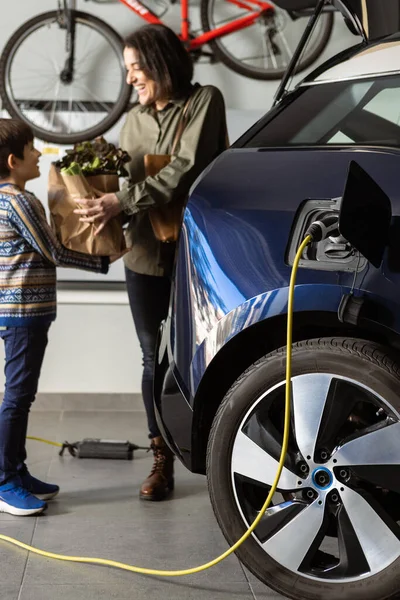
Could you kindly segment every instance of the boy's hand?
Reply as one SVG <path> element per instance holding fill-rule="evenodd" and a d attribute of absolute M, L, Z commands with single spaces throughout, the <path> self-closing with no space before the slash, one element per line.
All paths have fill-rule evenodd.
<path fill-rule="evenodd" d="M 90 223 L 97 221 L 98 225 L 94 235 L 97 235 L 111 218 L 119 214 L 123 210 L 115 193 L 110 193 L 94 199 L 80 199 L 76 201 L 84 208 L 78 208 L 74 210 L 74 213 L 81 215 L 80 221 Z"/>
<path fill-rule="evenodd" d="M 110 264 L 114 263 L 115 262 L 121 258 L 131 250 L 131 247 L 124 249 L 123 251 L 118 254 L 112 255 L 110 255 L 109 260 Z"/>

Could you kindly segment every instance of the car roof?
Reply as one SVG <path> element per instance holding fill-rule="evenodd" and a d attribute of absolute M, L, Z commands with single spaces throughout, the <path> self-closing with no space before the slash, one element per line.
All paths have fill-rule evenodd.
<path fill-rule="evenodd" d="M 400 73 L 400 32 L 373 43 L 359 45 L 340 54 L 321 66 L 308 76 L 300 85 L 311 85 L 353 79 L 361 79 L 369 77 L 375 77 L 388 75 L 396 73 Z"/>

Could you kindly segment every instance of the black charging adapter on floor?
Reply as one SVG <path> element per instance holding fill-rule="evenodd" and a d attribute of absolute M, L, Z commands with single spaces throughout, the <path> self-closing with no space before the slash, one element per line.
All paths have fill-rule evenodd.
<path fill-rule="evenodd" d="M 81 441 L 72 443 L 64 442 L 58 455 L 63 456 L 65 450 L 67 449 L 72 456 L 80 458 L 107 459 L 112 459 L 133 460 L 133 451 L 141 449 L 149 451 L 149 447 L 142 447 L 132 443 L 127 440 L 113 440 L 94 438 L 86 438 Z"/>

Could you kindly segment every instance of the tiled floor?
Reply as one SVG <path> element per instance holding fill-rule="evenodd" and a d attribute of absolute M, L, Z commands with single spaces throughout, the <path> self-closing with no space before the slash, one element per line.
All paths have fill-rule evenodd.
<path fill-rule="evenodd" d="M 59 484 L 63 492 L 50 504 L 46 513 L 38 518 L 18 518 L 0 513 L 0 533 L 13 537 L 42 549 L 61 554 L 107 558 L 136 565 L 164 569 L 178 569 L 201 564 L 223 552 L 227 547 L 214 518 L 209 501 L 204 477 L 192 474 L 177 463 L 176 489 L 172 498 L 162 503 L 140 502 L 138 498 L 139 485 L 151 467 L 151 456 L 143 451 L 136 451 L 134 461 L 79 460 L 66 455 L 60 459 L 56 448 L 38 442 L 28 441 L 29 468 L 34 475 Z M 2 570 L 1 600 L 137 600 L 169 598 L 179 600 L 278 600 L 283 598 L 264 586 L 243 568 L 235 556 L 231 556 L 221 564 L 201 574 L 180 578 L 164 579 L 139 575 L 107 567 L 62 562 L 37 556 L 0 541 L 0 562 Z M 74 410 L 66 410 L 62 398 L 52 403 L 47 399 L 38 410 L 32 411 L 29 434 L 59 441 L 75 441 L 87 437 L 127 439 L 141 445 L 146 445 L 144 412 L 137 410 L 103 410 L 78 410 L 70 403 Z M 81 407 L 86 399 L 81 397 Z"/>

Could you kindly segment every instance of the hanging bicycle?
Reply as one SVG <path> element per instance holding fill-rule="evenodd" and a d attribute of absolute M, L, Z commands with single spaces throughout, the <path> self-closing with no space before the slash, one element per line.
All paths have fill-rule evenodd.
<path fill-rule="evenodd" d="M 58 10 L 41 14 L 24 23 L 12 36 L 3 50 L 0 61 L 0 93 L 4 107 L 14 118 L 21 118 L 30 125 L 38 138 L 54 143 L 69 144 L 96 137 L 114 125 L 127 108 L 131 98 L 131 88 L 125 82 L 125 68 L 122 57 L 123 41 L 120 35 L 104 21 L 96 16 L 76 10 L 77 0 L 59 0 Z M 203 0 L 200 5 L 203 32 L 198 35 L 190 28 L 188 0 L 181 0 L 181 38 L 195 61 L 205 57 L 213 62 L 221 61 L 236 72 L 254 79 L 279 79 L 283 74 L 303 31 L 316 0 Z M 306 48 L 298 67 L 298 71 L 306 68 L 318 58 L 328 43 L 333 28 L 333 15 L 329 6 L 316 25 L 312 42 Z M 161 23 L 163 15 L 159 16 L 139 0 L 118 0 L 148 23 Z"/>

